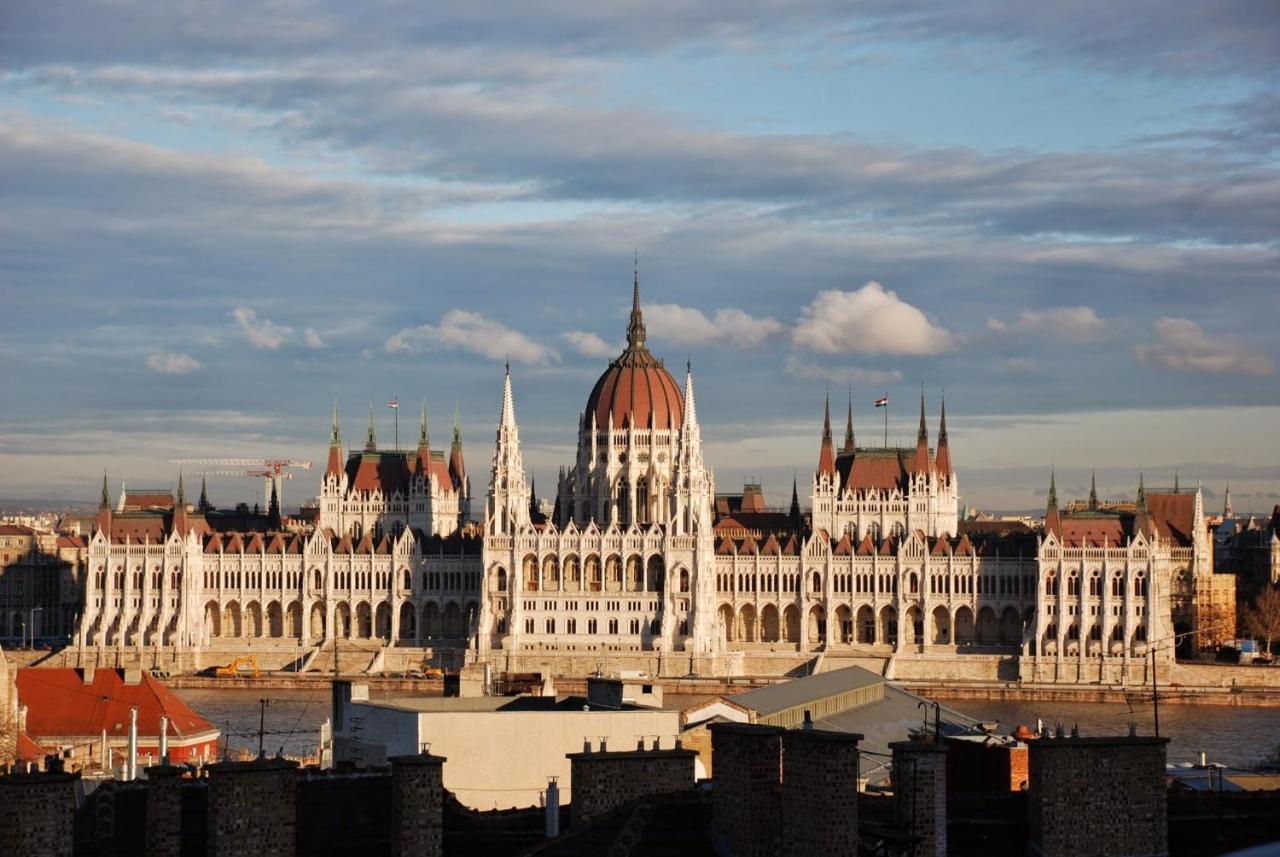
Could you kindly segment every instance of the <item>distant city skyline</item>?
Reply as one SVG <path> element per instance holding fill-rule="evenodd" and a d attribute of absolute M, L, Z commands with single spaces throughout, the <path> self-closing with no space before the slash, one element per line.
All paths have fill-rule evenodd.
<path fill-rule="evenodd" d="M 426 396 L 435 446 L 445 444 L 457 405 L 476 496 L 484 495 L 505 360 L 511 361 L 527 464 L 545 497 L 571 455 L 590 385 L 622 344 L 636 252 L 651 349 L 673 369 L 693 362 L 707 458 L 722 493 L 759 477 L 772 504 L 788 498 L 794 473 L 807 497 L 828 386 L 840 427 L 851 390 L 859 443 L 882 442 L 875 397 L 890 394 L 890 442 L 912 443 L 922 383 L 933 434 L 943 389 L 962 501 L 986 510 L 1042 507 L 1051 465 L 1063 499 L 1084 495 L 1093 468 L 1104 496 L 1132 496 L 1140 467 L 1151 485 L 1204 482 L 1207 509 L 1218 512 L 1228 482 L 1239 513 L 1265 513 L 1280 500 L 1274 436 L 1280 425 L 1280 174 L 1278 12 L 1248 3 L 1179 8 L 1153 2 L 1085 12 L 991 1 L 954 7 L 821 3 L 779 13 L 771 4 L 712 2 L 677 11 L 624 3 L 588 13 L 568 7 L 376 12 L 300 2 L 253 20 L 217 1 L 195 7 L 10 4 L 0 41 L 0 169 L 7 206 L 0 234 L 0 362 L 0 497 L 94 500 L 105 468 L 113 483 L 177 484 L 173 458 L 278 454 L 322 461 L 335 396 L 349 444 L 361 439 L 372 400 L 383 444 L 392 442 L 387 400 L 398 396 L 409 424 Z M 248 479 L 210 481 L 215 503 L 254 502 L 261 486 Z M 285 488 L 291 502 L 315 495 L 319 483 L 303 473 Z"/>

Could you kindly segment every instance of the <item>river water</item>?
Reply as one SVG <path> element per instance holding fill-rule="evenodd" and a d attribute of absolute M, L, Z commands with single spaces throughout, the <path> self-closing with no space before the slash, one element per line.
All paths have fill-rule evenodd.
<path fill-rule="evenodd" d="M 320 684 L 313 690 L 182 689 L 174 691 L 194 709 L 224 732 L 231 750 L 257 751 L 261 699 L 267 698 L 264 746 L 269 755 L 281 751 L 290 756 L 311 755 L 315 753 L 320 725 L 329 715 L 331 701 L 329 684 Z M 1171 739 L 1168 754 L 1169 763 L 1194 762 L 1201 750 L 1206 752 L 1210 761 L 1243 766 L 1251 765 L 1280 747 L 1280 708 L 1258 708 L 1179 704 L 1165 704 L 1160 707 L 1160 732 Z M 1021 722 L 1034 728 L 1038 717 L 1049 729 L 1060 722 L 1068 731 L 1076 725 L 1084 736 L 1128 734 L 1130 721 L 1136 721 L 1139 734 L 1154 734 L 1151 703 L 1128 705 L 1100 703 L 949 701 L 947 707 L 979 720 L 1000 722 L 999 732 L 1009 733 Z M 371 696 L 378 697 L 377 687 L 370 687 Z"/>

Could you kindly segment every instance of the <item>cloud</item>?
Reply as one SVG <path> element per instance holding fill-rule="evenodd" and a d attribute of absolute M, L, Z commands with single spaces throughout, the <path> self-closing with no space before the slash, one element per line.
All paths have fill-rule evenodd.
<path fill-rule="evenodd" d="M 772 318 L 753 316 L 738 308 L 720 308 L 710 319 L 700 310 L 675 304 L 648 304 L 643 307 L 648 335 L 685 345 L 725 344 L 744 349 L 756 348 L 785 330 L 784 325 Z"/>
<path fill-rule="evenodd" d="M 313 328 L 306 328 L 304 332 L 304 342 L 307 347 L 313 349 L 323 349 L 328 346 L 323 340 L 319 333 Z"/>
<path fill-rule="evenodd" d="M 875 385 L 901 381 L 902 373 L 897 370 L 882 370 L 848 366 L 826 367 L 803 361 L 794 355 L 788 355 L 784 368 L 788 373 L 797 377 L 814 380 L 820 380 L 837 384 L 864 384 Z"/>
<path fill-rule="evenodd" d="M 259 318 L 255 310 L 245 306 L 238 306 L 231 313 L 237 322 L 242 333 L 254 347 L 269 350 L 278 350 L 293 333 L 291 328 L 279 325 L 264 318 Z"/>
<path fill-rule="evenodd" d="M 901 300 L 895 292 L 884 290 L 879 283 L 872 281 L 856 291 L 831 290 L 819 292 L 811 303 L 802 310 L 801 317 L 792 332 L 792 343 L 799 347 L 827 353 L 907 354 L 916 355 L 935 354 L 954 347 L 953 337 L 945 330 L 932 324 L 921 310 Z"/>
<path fill-rule="evenodd" d="M 1023 357 L 1010 357 L 1006 358 L 999 358 L 994 361 L 993 367 L 996 371 L 1014 373 L 1029 373 L 1037 371 L 1039 367 L 1037 363 L 1034 359 Z"/>
<path fill-rule="evenodd" d="M 1265 377 L 1274 373 L 1274 364 L 1270 358 L 1229 339 L 1217 339 L 1208 337 L 1198 324 L 1187 319 L 1163 317 L 1155 323 L 1155 332 L 1158 340 L 1154 345 L 1135 346 L 1134 353 L 1139 362 L 1153 365 L 1171 371 L 1239 375 L 1251 377 Z"/>
<path fill-rule="evenodd" d="M 202 368 L 202 364 L 191 356 L 184 353 L 161 352 L 149 355 L 146 360 L 147 367 L 153 371 L 163 374 L 187 374 Z"/>
<path fill-rule="evenodd" d="M 1024 310 L 1012 323 L 989 317 L 986 324 L 991 331 L 999 333 L 1026 333 L 1043 334 L 1072 342 L 1087 342 L 1096 340 L 1107 327 L 1107 323 L 1099 317 L 1093 308 L 1085 306 L 1052 308 L 1043 310 Z"/>
<path fill-rule="evenodd" d="M 439 325 L 426 324 L 401 330 L 386 340 L 384 348 L 389 353 L 413 352 L 423 349 L 457 347 L 491 359 L 508 359 L 525 364 L 547 364 L 560 359 L 555 351 L 500 323 L 475 312 L 453 309 L 444 313 Z"/>
<path fill-rule="evenodd" d="M 575 330 L 562 333 L 561 338 L 568 342 L 575 351 L 584 356 L 588 357 L 609 359 L 616 356 L 622 351 L 621 347 L 610 344 L 594 333 Z"/>

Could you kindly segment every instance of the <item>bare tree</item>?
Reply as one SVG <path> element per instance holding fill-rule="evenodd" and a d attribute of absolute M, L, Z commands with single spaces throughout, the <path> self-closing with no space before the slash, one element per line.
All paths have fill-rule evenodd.
<path fill-rule="evenodd" d="M 1269 656 L 1272 651 L 1272 641 L 1280 637 L 1280 590 L 1267 586 L 1259 593 L 1245 612 L 1245 625 L 1251 635 L 1265 641 L 1265 653 Z"/>

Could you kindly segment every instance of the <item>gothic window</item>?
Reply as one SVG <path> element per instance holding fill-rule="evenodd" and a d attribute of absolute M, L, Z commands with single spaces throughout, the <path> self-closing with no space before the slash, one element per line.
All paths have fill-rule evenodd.
<path fill-rule="evenodd" d="M 1051 572 L 1045 576 L 1045 596 L 1053 596 L 1057 594 L 1057 587 L 1056 574 Z"/>
<path fill-rule="evenodd" d="M 919 590 L 919 583 L 918 578 L 914 571 L 908 575 L 908 592 L 911 594 L 918 594 Z"/>
<path fill-rule="evenodd" d="M 1077 574 L 1074 570 L 1068 573 L 1067 580 L 1067 595 L 1070 597 L 1074 597 L 1079 595 L 1079 583 Z"/>
<path fill-rule="evenodd" d="M 1112 580 L 1111 593 L 1113 597 L 1119 598 L 1124 596 L 1124 582 L 1122 574 L 1123 573 L 1117 572 L 1113 575 Z"/>
<path fill-rule="evenodd" d="M 1147 580 L 1144 572 L 1140 572 L 1135 576 L 1134 587 L 1134 593 L 1136 597 L 1147 597 Z"/>
<path fill-rule="evenodd" d="M 1095 570 L 1091 573 L 1089 581 L 1089 595 L 1092 597 L 1100 597 L 1102 593 L 1101 573 Z"/>

